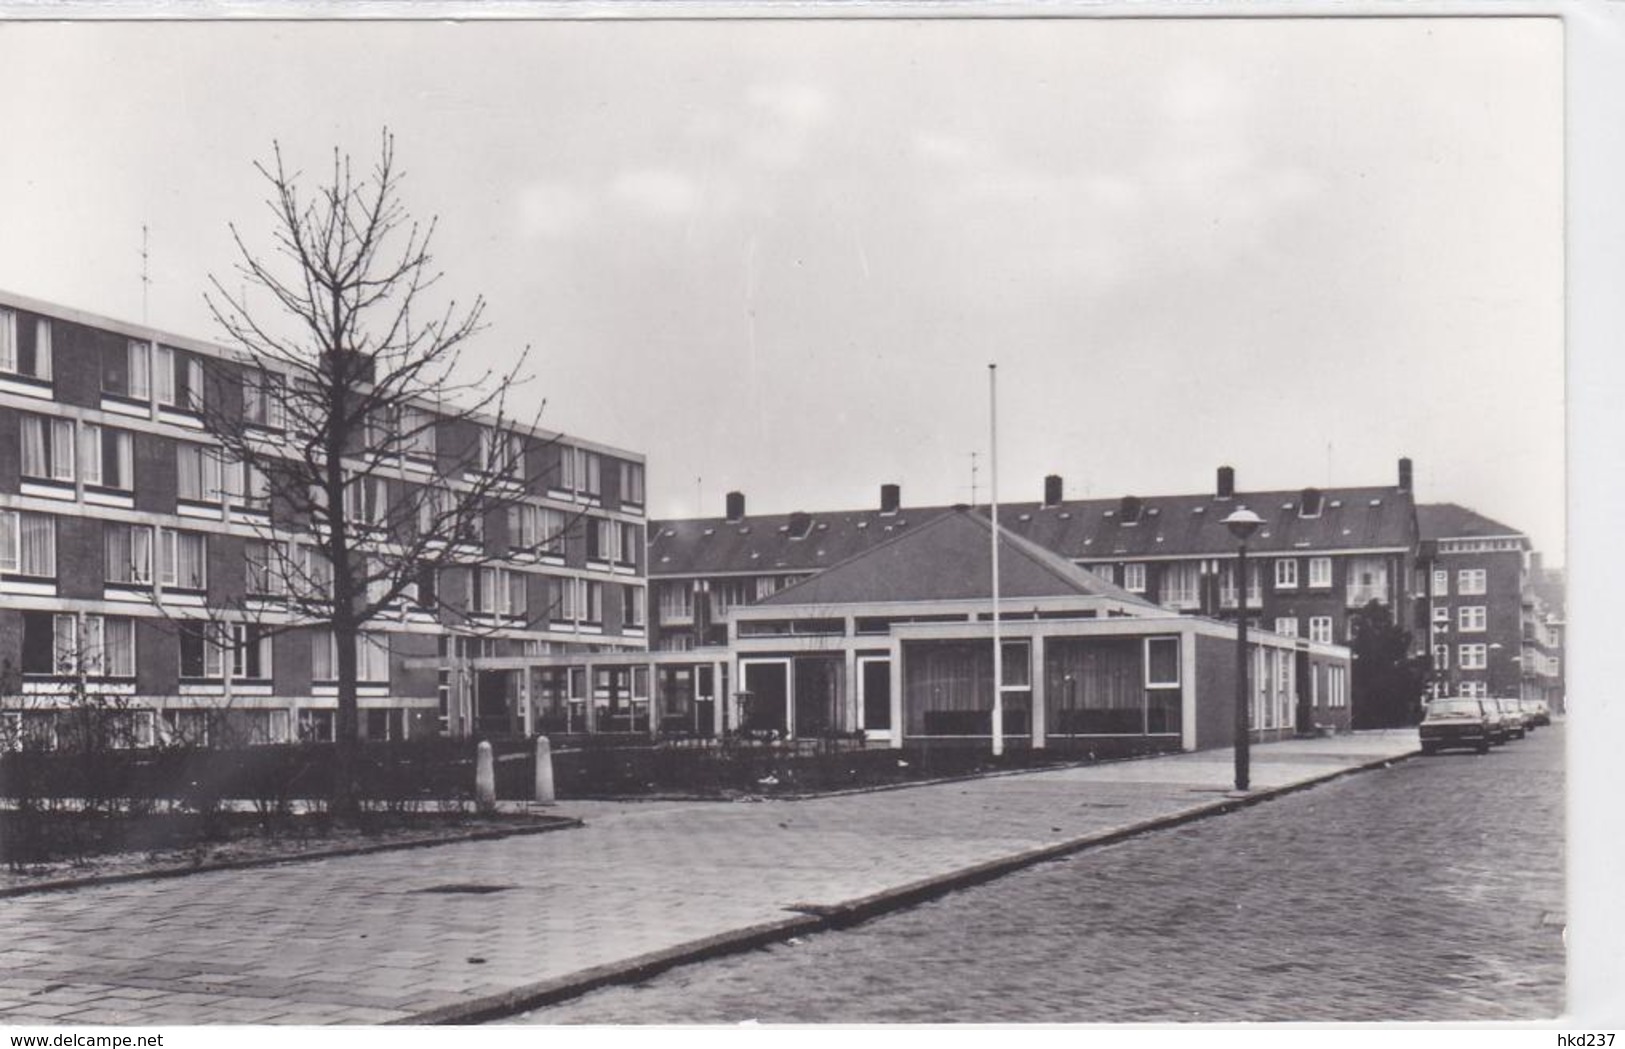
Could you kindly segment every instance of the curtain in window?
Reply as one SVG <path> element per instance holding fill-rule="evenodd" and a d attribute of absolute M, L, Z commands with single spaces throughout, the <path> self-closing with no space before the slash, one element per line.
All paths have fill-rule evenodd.
<path fill-rule="evenodd" d="M 312 675 L 314 681 L 331 681 L 337 679 L 337 657 L 335 637 L 331 631 L 312 631 L 311 636 Z"/>
<path fill-rule="evenodd" d="M 46 578 L 54 578 L 56 574 L 55 547 L 55 519 L 50 515 L 22 512 L 18 514 L 19 540 L 19 572 L 24 575 Z"/>
<path fill-rule="evenodd" d="M 135 624 L 133 619 L 110 617 L 103 620 L 102 632 L 103 674 L 115 677 L 133 677 L 135 673 Z"/>
<path fill-rule="evenodd" d="M 1046 643 L 1045 662 L 1049 732 L 1060 734 L 1142 734 L 1145 730 L 1145 700 L 1141 640 L 1137 638 L 1092 640 L 1056 638 Z"/>
<path fill-rule="evenodd" d="M 913 735 L 986 735 L 990 733 L 993 691 L 992 644 L 984 642 L 922 642 L 905 644 L 903 685 L 909 732 Z"/>
<path fill-rule="evenodd" d="M 150 344 L 143 342 L 131 341 L 128 345 L 128 373 L 126 393 L 130 398 L 147 399 L 151 396 Z"/>
<path fill-rule="evenodd" d="M 54 615 L 53 620 L 53 672 L 57 674 L 75 673 L 80 655 L 76 617 L 72 615 Z"/>
<path fill-rule="evenodd" d="M 0 310 L 0 371 L 14 373 L 18 371 L 16 340 L 16 314 L 8 310 Z"/>
<path fill-rule="evenodd" d="M 46 431 L 48 420 L 41 417 L 25 415 L 21 417 L 21 474 L 26 477 L 46 478 L 50 476 L 50 467 Z"/>
<path fill-rule="evenodd" d="M 35 325 L 36 340 L 33 376 L 42 380 L 50 380 L 52 376 L 52 322 L 46 318 L 37 318 Z"/>
<path fill-rule="evenodd" d="M 154 384 L 156 399 L 159 403 L 172 406 L 176 403 L 175 366 L 173 351 L 169 347 L 158 346 L 154 355 Z"/>
<path fill-rule="evenodd" d="M 205 449 L 195 444 L 182 443 L 177 445 L 177 494 L 179 498 L 197 501 L 206 500 L 204 473 Z"/>

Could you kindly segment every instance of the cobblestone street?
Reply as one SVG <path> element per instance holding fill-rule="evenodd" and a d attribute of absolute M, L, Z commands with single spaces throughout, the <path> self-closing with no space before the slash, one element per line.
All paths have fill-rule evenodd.
<path fill-rule="evenodd" d="M 1014 874 L 857 927 L 675 970 L 637 986 L 606 989 L 520 1018 L 533 1023 L 927 1022 L 1495 1021 L 1551 1018 L 1563 1010 L 1563 727 L 1554 725 L 1484 756 L 1448 753 L 1336 781 L 1223 817 L 1151 834 Z"/>

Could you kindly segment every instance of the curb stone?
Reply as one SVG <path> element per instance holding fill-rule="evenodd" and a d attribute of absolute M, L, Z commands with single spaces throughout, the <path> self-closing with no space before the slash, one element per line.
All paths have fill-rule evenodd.
<path fill-rule="evenodd" d="M 841 929 L 1034 865 L 1156 831 L 1231 812 L 1362 772 L 1388 767 L 1419 755 L 1418 750 L 1349 766 L 1279 787 L 1198 805 L 1160 816 L 1034 848 L 834 905 L 792 904 L 784 909 L 799 913 L 799 917 L 749 926 L 563 976 L 388 1021 L 388 1025 L 469 1025 L 489 1022 L 574 998 L 605 986 L 635 982 L 679 966 L 741 952 L 800 935 Z"/>
<path fill-rule="evenodd" d="M 576 818 L 547 815 L 548 822 L 539 826 L 485 829 L 454 836 L 368 844 L 282 855 L 207 862 L 195 865 L 51 880 L 32 884 L 0 887 L 0 899 L 43 893 L 148 880 L 159 880 L 204 873 L 264 867 L 377 853 L 501 839 L 584 827 L 583 821 Z"/>

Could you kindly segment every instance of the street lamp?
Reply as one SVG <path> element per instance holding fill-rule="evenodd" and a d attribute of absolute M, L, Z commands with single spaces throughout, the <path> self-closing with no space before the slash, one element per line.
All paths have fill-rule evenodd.
<path fill-rule="evenodd" d="M 1263 522 L 1257 514 L 1243 507 L 1232 512 L 1223 522 L 1238 542 L 1237 590 L 1237 685 L 1233 717 L 1235 790 L 1246 793 L 1250 788 L 1250 732 L 1246 602 L 1247 588 L 1246 554 L 1248 541 Z"/>

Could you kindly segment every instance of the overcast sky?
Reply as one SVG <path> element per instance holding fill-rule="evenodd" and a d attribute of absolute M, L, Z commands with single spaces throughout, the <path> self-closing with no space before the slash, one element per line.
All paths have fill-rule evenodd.
<path fill-rule="evenodd" d="M 1563 561 L 1563 308 L 1562 29 L 1555 20 L 1323 20 L 0 25 L 0 135 L 0 288 L 139 321 L 141 225 L 151 227 L 150 324 L 201 338 L 219 337 L 200 299 L 208 274 L 230 271 L 229 220 L 263 243 L 266 226 L 252 164 L 276 140 L 312 171 L 336 145 L 370 161 L 383 125 L 395 130 L 409 208 L 438 218 L 445 291 L 490 300 L 480 352 L 499 362 L 531 343 L 549 426 L 648 453 L 655 515 L 720 514 L 725 490 L 744 489 L 754 511 L 863 507 L 895 481 L 909 503 L 969 501 L 973 450 L 987 488 L 987 362 L 999 362 L 1001 498 L 1037 499 L 1044 473 L 1062 473 L 1068 497 L 1206 491 L 1219 463 L 1235 465 L 1242 488 L 1392 484 L 1400 455 L 1415 459 L 1419 499 L 1459 502 L 1528 532 L 1553 563 Z"/>

